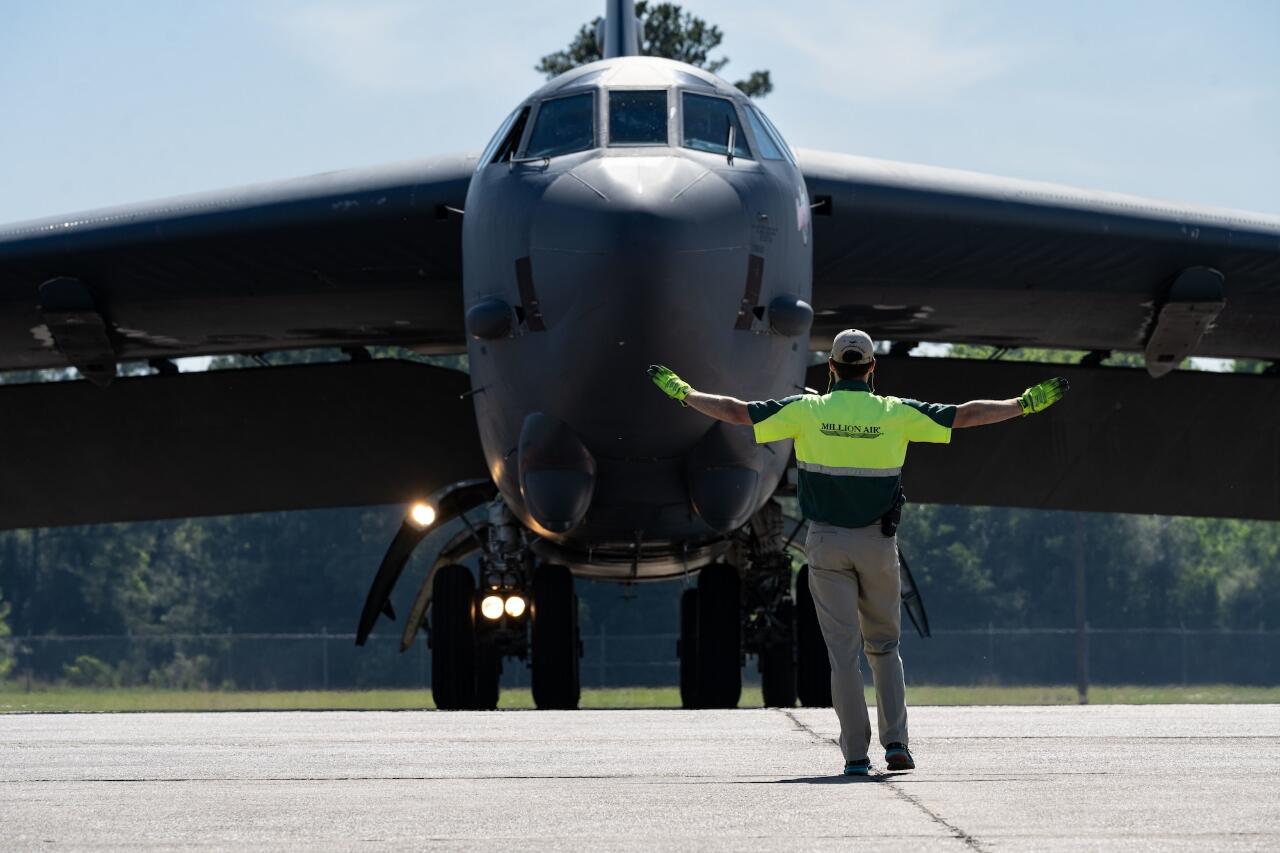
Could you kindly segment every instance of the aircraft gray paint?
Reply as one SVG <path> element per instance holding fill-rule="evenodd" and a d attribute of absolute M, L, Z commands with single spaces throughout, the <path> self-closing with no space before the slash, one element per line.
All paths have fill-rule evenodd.
<path fill-rule="evenodd" d="M 801 172 L 775 143 L 748 135 L 754 107 L 744 95 L 712 75 L 669 60 L 631 56 L 595 62 L 555 79 L 517 108 L 516 139 L 495 138 L 469 186 L 463 232 L 464 291 L 472 337 L 468 344 L 478 423 L 488 465 L 509 505 L 539 534 L 583 553 L 567 557 L 593 573 L 633 577 L 633 547 L 645 547 L 657 557 L 737 529 L 772 496 L 787 464 L 786 452 L 755 445 L 749 428 L 715 425 L 653 393 L 644 368 L 661 359 L 684 365 L 691 382 L 746 397 L 787 396 L 803 388 L 810 320 L 812 250 L 809 202 Z M 581 150 L 541 159 L 530 141 L 570 98 L 590 106 L 586 133 L 568 144 Z M 660 118 L 644 142 L 624 141 L 625 111 L 639 99 Z M 635 568 L 644 577 L 683 571 L 682 562 L 652 559 Z M 584 559 L 586 548 L 618 554 L 618 565 Z M 692 126 L 715 111 L 714 128 Z M 735 135 L 736 156 L 728 156 L 728 133 Z"/>
<path fill-rule="evenodd" d="M 358 627 L 363 643 L 414 549 L 433 530 L 444 538 L 404 626 L 406 647 L 430 613 L 435 697 L 442 707 L 493 706 L 502 655 L 530 656 L 539 707 L 576 707 L 578 691 L 573 573 L 632 580 L 701 573 L 682 601 L 682 692 L 691 707 L 736 704 L 742 652 L 760 655 L 767 702 L 826 702 L 823 652 L 803 579 L 793 592 L 778 494 L 786 493 L 787 448 L 754 446 L 749 429 L 718 425 L 669 401 L 651 387 L 643 369 L 656 360 L 673 365 L 696 386 L 751 399 L 785 396 L 825 380 L 809 357 L 848 325 L 897 342 L 877 374 L 890 392 L 943 400 L 1018 392 L 1030 367 L 896 357 L 921 340 L 1090 349 L 1071 376 L 1072 403 L 1018 430 L 913 453 L 904 488 L 917 500 L 1091 510 L 1280 517 L 1280 440 L 1274 431 L 1247 432 L 1228 448 L 1196 441 L 1188 398 L 1243 423 L 1274 423 L 1280 401 L 1274 376 L 1205 378 L 1170 371 L 1187 354 L 1280 359 L 1280 217 L 1195 207 L 822 152 L 792 151 L 755 104 L 712 73 L 637 52 L 633 3 L 610 0 L 600 38 L 607 58 L 555 78 L 519 104 L 484 151 L 0 227 L 0 370 L 73 366 L 105 391 L 74 382 L 0 388 L 0 528 L 431 499 L 435 517 L 410 513 L 377 572 Z M 343 346 L 353 363 L 175 375 L 169 357 Z M 367 344 L 470 354 L 469 380 L 451 371 L 367 358 Z M 996 454 L 1012 469 L 1049 460 L 1061 474 L 1049 483 L 994 475 L 988 461 Z M 1149 373 L 1098 367 L 1106 350 L 1143 351 Z M 160 375 L 117 380 L 119 363 L 146 358 Z M 917 594 L 907 576 L 908 614 L 928 632 Z M 477 615 L 490 593 L 499 600 L 495 617 Z M 513 597 L 532 607 L 502 615 Z M 478 554 L 478 573 L 457 564 Z"/>

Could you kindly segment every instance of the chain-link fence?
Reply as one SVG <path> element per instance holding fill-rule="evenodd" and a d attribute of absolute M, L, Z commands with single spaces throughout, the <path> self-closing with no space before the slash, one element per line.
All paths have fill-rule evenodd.
<path fill-rule="evenodd" d="M 398 636 L 373 635 L 362 649 L 355 646 L 352 635 L 323 632 L 287 634 L 175 634 L 58 636 L 30 635 L 0 639 L 15 662 L 9 678 L 99 686 L 153 685 L 158 687 L 269 690 L 385 688 L 418 688 L 430 685 L 431 655 L 423 641 L 401 655 Z M 1090 680 L 1096 684 L 1280 684 L 1280 630 L 1234 631 L 1183 629 L 1090 629 L 1088 635 Z M 1054 684 L 1075 683 L 1077 635 L 1074 629 L 992 629 L 936 630 L 931 640 L 904 634 L 902 650 L 910 684 Z M 671 686 L 679 683 L 675 634 L 615 635 L 604 632 L 583 637 L 582 682 L 584 686 Z M 505 661 L 502 685 L 509 687 L 528 686 L 530 676 L 525 662 Z M 754 659 L 749 659 L 743 673 L 746 683 L 759 681 Z"/>

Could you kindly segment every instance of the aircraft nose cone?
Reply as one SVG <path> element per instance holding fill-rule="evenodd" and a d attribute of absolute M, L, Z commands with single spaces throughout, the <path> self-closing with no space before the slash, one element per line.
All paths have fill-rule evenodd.
<path fill-rule="evenodd" d="M 715 172 L 679 156 L 607 157 L 591 160 L 560 176 L 543 196 L 531 234 L 534 248 L 580 251 L 623 252 L 634 256 L 658 250 L 669 253 L 706 250 L 710 246 L 740 245 L 745 239 L 748 225 L 744 206 L 736 191 Z"/>
<path fill-rule="evenodd" d="M 592 161 L 558 177 L 546 192 L 531 225 L 531 261 L 544 314 L 562 319 L 551 360 L 570 369 L 577 387 L 605 389 L 618 404 L 602 407 L 597 396 L 566 404 L 565 417 L 594 449 L 624 448 L 640 455 L 673 455 L 684 451 L 709 425 L 701 417 L 683 417 L 650 383 L 644 368 L 657 361 L 693 371 L 706 342 L 722 336 L 729 344 L 748 269 L 749 221 L 742 198 L 730 183 L 714 171 L 679 157 L 615 156 Z"/>

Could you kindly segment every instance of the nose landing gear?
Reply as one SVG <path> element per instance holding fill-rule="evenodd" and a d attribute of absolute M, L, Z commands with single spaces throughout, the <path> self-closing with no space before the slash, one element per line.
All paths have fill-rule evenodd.
<path fill-rule="evenodd" d="M 428 618 L 433 667 L 432 687 L 437 707 L 444 709 L 491 709 L 497 706 L 503 658 L 530 659 L 534 702 L 538 709 L 577 709 L 580 700 L 578 606 L 572 575 L 566 566 L 547 564 L 534 566 L 527 535 L 500 499 L 490 505 L 480 558 L 478 589 L 469 568 L 450 564 L 437 570 Z"/>
<path fill-rule="evenodd" d="M 534 563 L 530 534 L 517 522 L 488 479 L 455 483 L 412 508 L 384 558 L 368 594 L 357 631 L 357 646 L 366 643 L 379 616 L 395 617 L 389 598 L 414 549 L 431 533 L 452 524 L 452 535 L 437 549 L 431 567 L 411 607 L 401 639 L 401 652 L 411 648 L 420 629 L 425 627 L 432 656 L 432 690 L 437 707 L 443 710 L 483 710 L 497 708 L 504 658 L 531 660 L 534 700 L 538 708 L 575 709 L 580 701 L 578 609 L 572 574 L 566 566 Z M 478 572 L 463 564 L 478 555 Z"/>

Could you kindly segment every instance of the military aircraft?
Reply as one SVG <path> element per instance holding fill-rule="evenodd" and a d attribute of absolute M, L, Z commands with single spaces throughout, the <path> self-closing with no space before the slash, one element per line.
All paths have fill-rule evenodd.
<path fill-rule="evenodd" d="M 374 580 L 357 632 L 367 638 L 415 546 L 432 533 L 432 568 L 406 619 L 404 643 L 428 626 L 436 704 L 446 708 L 494 707 L 503 657 L 529 657 L 538 707 L 575 708 L 580 696 L 574 575 L 628 581 L 697 576 L 682 600 L 681 688 L 689 707 L 735 706 L 745 653 L 758 655 L 767 704 L 823 704 L 825 658 L 802 580 L 792 593 L 788 524 L 777 499 L 793 490 L 788 447 L 755 445 L 747 429 L 714 423 L 650 388 L 645 366 L 662 360 L 697 386 L 754 400 L 826 385 L 810 354 L 850 325 L 894 342 L 877 371 L 882 390 L 936 401 L 1014 395 L 1045 371 L 1033 365 L 907 357 L 918 341 L 1087 349 L 1083 363 L 1063 369 L 1074 387 L 1070 403 L 1024 425 L 957 437 L 954 447 L 916 450 L 904 490 L 915 501 L 1280 519 L 1280 384 L 1274 375 L 1217 375 L 1172 369 L 1190 354 L 1272 360 L 1280 356 L 1280 218 L 793 148 L 757 105 L 711 72 L 639 54 L 633 2 L 609 0 L 600 35 L 604 59 L 560 75 L 518 103 L 483 150 L 0 227 L 0 370 L 75 367 L 87 381 L 0 387 L 0 527 L 28 527 L 223 513 L 403 502 L 410 509 Z M 178 375 L 170 358 L 221 353 L 254 354 L 265 367 Z M 469 373 L 368 355 L 369 345 L 393 345 L 427 353 L 468 353 Z M 349 362 L 270 367 L 271 351 L 341 347 Z M 1143 353 L 1146 371 L 1101 366 L 1110 350 Z M 156 375 L 116 379 L 118 365 L 147 360 Z M 1029 465 L 1051 476 L 1019 477 Z"/>

